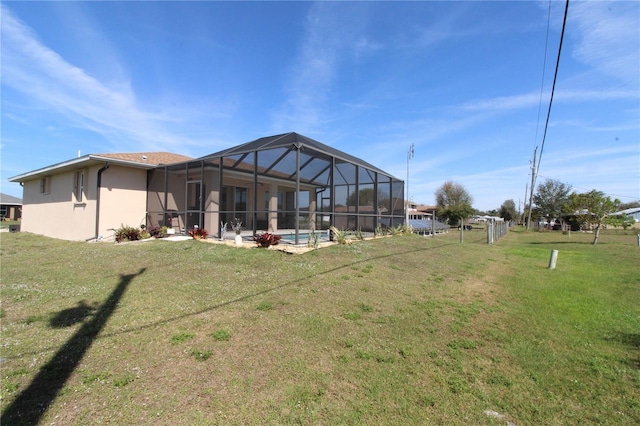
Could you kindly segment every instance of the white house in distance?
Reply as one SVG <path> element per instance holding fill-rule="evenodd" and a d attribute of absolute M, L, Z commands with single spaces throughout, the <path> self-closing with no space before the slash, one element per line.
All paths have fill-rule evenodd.
<path fill-rule="evenodd" d="M 19 182 L 23 187 L 23 203 L 21 231 L 33 233 L 66 240 L 89 240 L 113 233 L 110 229 L 119 228 L 122 224 L 135 225 L 144 224 L 147 199 L 147 171 L 163 164 L 170 164 L 191 159 L 186 156 L 162 152 L 110 154 L 90 154 L 32 171 L 10 178 L 10 182 Z"/>
<path fill-rule="evenodd" d="M 635 207 L 633 208 L 625 209 L 612 214 L 612 216 L 623 216 L 623 215 L 629 218 L 633 219 L 635 224 L 639 224 L 640 222 L 640 207 Z"/>

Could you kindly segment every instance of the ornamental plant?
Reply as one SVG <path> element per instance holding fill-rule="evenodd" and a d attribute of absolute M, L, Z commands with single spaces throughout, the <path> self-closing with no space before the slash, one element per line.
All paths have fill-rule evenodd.
<path fill-rule="evenodd" d="M 349 244 L 350 242 L 347 238 L 347 233 L 345 230 L 341 230 L 334 226 L 331 226 L 329 229 L 331 234 L 333 234 L 333 240 L 338 242 L 340 244 Z"/>
<path fill-rule="evenodd" d="M 188 232 L 189 234 L 192 238 L 197 240 L 206 239 L 208 235 L 208 231 L 207 231 L 203 228 L 196 228 Z"/>
<path fill-rule="evenodd" d="M 117 243 L 131 241 L 136 241 L 141 239 L 141 229 L 139 228 L 123 225 L 121 227 L 115 230 L 115 240 Z"/>
<path fill-rule="evenodd" d="M 268 247 L 273 245 L 277 245 L 279 241 L 282 237 L 279 235 L 273 234 L 266 232 L 258 235 L 255 235 L 253 239 L 257 243 L 258 247 Z"/>
<path fill-rule="evenodd" d="M 165 238 L 167 235 L 167 231 L 168 227 L 164 226 L 160 227 L 161 226 L 154 226 L 149 228 L 148 229 L 148 233 L 152 236 L 150 237 L 159 238 Z"/>
<path fill-rule="evenodd" d="M 231 226 L 233 230 L 238 235 L 241 233 L 242 229 L 242 221 L 238 218 L 234 218 L 234 220 Z"/>

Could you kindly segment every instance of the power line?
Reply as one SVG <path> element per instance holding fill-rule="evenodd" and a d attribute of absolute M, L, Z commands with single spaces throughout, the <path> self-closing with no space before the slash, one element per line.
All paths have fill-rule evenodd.
<path fill-rule="evenodd" d="M 552 2 L 549 0 L 548 14 L 547 21 L 547 28 L 545 40 L 545 46 L 543 58 L 542 73 L 540 95 L 539 104 L 536 129 L 535 135 L 534 142 L 538 143 L 537 142 L 540 120 L 541 111 L 542 107 L 542 100 L 544 89 L 544 84 L 546 72 L 546 65 L 548 48 L 550 27 L 551 9 Z"/>
<path fill-rule="evenodd" d="M 552 86 L 545 124 L 541 147 L 540 153 L 538 158 L 537 167 L 536 164 L 536 156 L 537 146 L 534 152 L 534 159 L 532 169 L 532 175 L 530 192 L 528 220 L 527 225 L 527 230 L 530 222 L 532 210 L 532 201 L 536 178 L 539 170 L 544 149 L 550 116 L 557 79 L 558 72 L 562 48 L 568 12 L 569 0 L 566 0 L 563 22 L 560 38 L 557 58 L 556 61 L 554 77 Z M 545 62 L 546 60 L 546 49 L 545 51 Z"/>
<path fill-rule="evenodd" d="M 544 149 L 550 116 L 553 101 L 559 66 L 564 36 L 566 25 L 569 4 L 569 0 L 566 0 L 565 9 L 562 28 L 560 38 L 558 51 L 553 82 L 551 90 L 550 98 L 544 130 L 538 162 L 536 173 L 537 174 L 539 170 L 542 157 Z M 535 177 L 534 180 L 535 183 Z"/>

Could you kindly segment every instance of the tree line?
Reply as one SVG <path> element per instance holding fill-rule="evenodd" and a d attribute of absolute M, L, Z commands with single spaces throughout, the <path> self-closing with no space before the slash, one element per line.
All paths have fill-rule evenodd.
<path fill-rule="evenodd" d="M 593 245 L 597 244 L 600 231 L 603 225 L 610 224 L 626 228 L 632 224 L 632 219 L 611 215 L 623 209 L 640 206 L 640 201 L 624 204 L 618 199 L 614 199 L 600 191 L 594 189 L 588 192 L 580 193 L 573 191 L 571 185 L 552 179 L 546 179 L 538 188 L 532 200 L 532 205 L 525 208 L 525 215 L 520 216 L 516 210 L 516 203 L 512 200 L 506 200 L 499 209 L 488 213 L 500 217 L 507 221 L 521 221 L 527 225 L 542 218 L 548 223 L 552 220 L 559 221 L 562 229 L 566 226 L 581 229 L 589 229 L 594 231 L 594 238 Z M 436 190 L 435 194 L 438 216 L 449 224 L 454 226 L 478 212 L 472 206 L 473 198 L 463 186 L 452 181 L 448 181 Z"/>

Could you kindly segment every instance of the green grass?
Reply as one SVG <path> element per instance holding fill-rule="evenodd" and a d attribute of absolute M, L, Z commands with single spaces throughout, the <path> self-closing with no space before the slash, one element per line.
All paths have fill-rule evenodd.
<path fill-rule="evenodd" d="M 225 330 L 216 330 L 210 335 L 217 341 L 226 341 L 230 340 L 231 336 L 231 333 Z"/>
<path fill-rule="evenodd" d="M 8 220 L 6 221 L 0 221 L 0 229 L 8 229 L 10 226 L 15 225 L 20 225 L 22 221 L 18 220 Z"/>
<path fill-rule="evenodd" d="M 153 241 L 127 244 L 64 242 L 22 233 L 0 235 L 2 315 L 2 424 L 21 424 L 21 419 L 35 419 L 42 424 L 310 424 L 506 424 L 639 424 L 640 418 L 640 250 L 634 233 L 605 233 L 594 248 L 591 235 L 512 231 L 494 246 L 487 246 L 483 231 L 468 231 L 461 246 L 456 232 L 434 238 L 399 236 L 337 245 L 300 255 L 257 249 L 242 249 L 190 240 L 182 242 Z M 556 270 L 547 269 L 551 249 L 560 250 Z M 50 407 L 40 413 L 34 401 Z M 500 412 L 502 421 L 484 412 Z"/>

